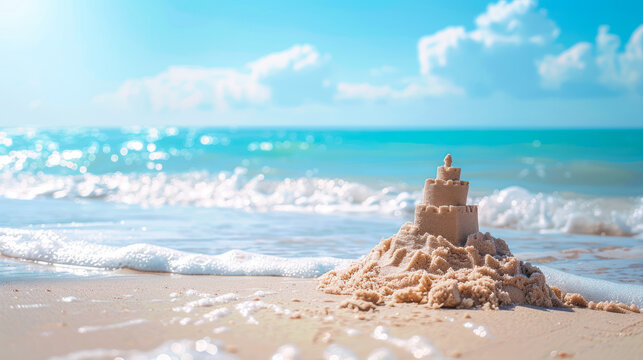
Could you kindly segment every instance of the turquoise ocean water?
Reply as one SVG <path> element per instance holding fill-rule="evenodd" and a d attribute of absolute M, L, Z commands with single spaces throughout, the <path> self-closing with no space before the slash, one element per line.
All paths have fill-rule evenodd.
<path fill-rule="evenodd" d="M 486 130 L 454 131 L 395 130 L 235 129 L 165 127 L 161 128 L 104 128 L 0 129 L 0 282 L 27 278 L 118 274 L 121 268 L 193 274 L 278 275 L 315 276 L 367 253 L 383 237 L 390 236 L 406 221 L 411 220 L 426 177 L 433 177 L 444 156 L 450 152 L 464 179 L 471 181 L 469 202 L 480 206 L 481 228 L 505 239 L 519 257 L 565 273 L 620 283 L 643 284 L 643 130 Z"/>

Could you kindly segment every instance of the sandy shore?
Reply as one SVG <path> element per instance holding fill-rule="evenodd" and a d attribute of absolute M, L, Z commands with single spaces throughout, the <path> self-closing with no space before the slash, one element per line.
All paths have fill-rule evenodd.
<path fill-rule="evenodd" d="M 413 358 L 413 354 L 469 359 L 539 359 L 572 357 L 578 359 L 643 358 L 643 314 L 618 314 L 582 309 L 547 309 L 520 306 L 497 311 L 469 310 L 431 310 L 423 306 L 403 304 L 392 307 L 379 307 L 374 311 L 357 313 L 338 306 L 346 297 L 325 294 L 315 291 L 315 280 L 271 277 L 185 276 L 158 274 L 138 274 L 104 278 L 16 282 L 0 284 L 0 345 L 4 359 L 39 359 L 66 355 L 83 350 L 108 349 L 149 351 L 170 340 L 212 338 L 222 342 L 221 350 L 243 359 L 267 359 L 285 344 L 296 345 L 303 359 L 318 359 L 331 352 L 346 349 L 365 359 L 376 349 L 400 359 Z"/>

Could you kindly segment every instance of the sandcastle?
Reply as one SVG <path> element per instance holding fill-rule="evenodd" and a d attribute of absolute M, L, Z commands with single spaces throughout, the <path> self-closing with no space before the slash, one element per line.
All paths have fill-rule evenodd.
<path fill-rule="evenodd" d="M 318 288 L 326 293 L 354 295 L 341 306 L 361 310 L 370 310 L 379 305 L 394 303 L 410 303 L 425 304 L 431 308 L 449 307 L 454 308 L 480 307 L 494 309 L 507 305 L 526 304 L 544 307 L 579 306 L 618 312 L 638 311 L 638 307 L 613 302 L 589 303 L 579 294 L 565 293 L 558 289 L 547 285 L 545 277 L 539 268 L 514 257 L 504 240 L 478 232 L 478 206 L 466 204 L 469 182 L 460 180 L 461 168 L 452 167 L 452 159 L 450 154 L 444 158 L 444 166 L 438 167 L 436 179 L 426 179 L 422 203 L 416 206 L 414 221 L 405 223 L 395 235 L 381 240 L 364 259 L 351 264 L 345 268 L 331 271 L 318 278 Z"/>
<path fill-rule="evenodd" d="M 469 182 L 460 180 L 461 168 L 452 167 L 452 158 L 449 153 L 444 160 L 444 166 L 438 167 L 436 179 L 426 179 L 424 190 L 423 202 L 416 206 L 414 223 L 421 233 L 428 233 L 435 236 L 442 236 L 453 244 L 459 246 L 465 245 L 468 235 L 478 232 L 478 208 L 474 205 L 466 205 Z"/>

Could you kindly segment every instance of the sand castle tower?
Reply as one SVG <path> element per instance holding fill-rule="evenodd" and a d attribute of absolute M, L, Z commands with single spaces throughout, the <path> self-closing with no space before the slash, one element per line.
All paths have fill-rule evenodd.
<path fill-rule="evenodd" d="M 444 166 L 438 166 L 436 179 L 427 179 L 425 183 L 423 202 L 416 206 L 414 223 L 419 229 L 421 234 L 426 233 L 436 236 L 442 236 L 453 244 L 462 247 L 466 242 L 467 236 L 478 231 L 478 210 L 476 205 L 466 205 L 469 182 L 460 180 L 461 168 L 451 167 L 452 161 L 451 155 L 449 153 L 444 160 Z"/>

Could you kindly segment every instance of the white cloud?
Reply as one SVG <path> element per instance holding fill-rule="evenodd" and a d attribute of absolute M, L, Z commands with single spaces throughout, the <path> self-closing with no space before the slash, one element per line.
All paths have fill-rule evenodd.
<path fill-rule="evenodd" d="M 471 63 L 476 62 L 476 56 L 492 51 L 494 47 L 503 46 L 542 46 L 554 40 L 560 32 L 554 22 L 549 19 L 544 11 L 536 11 L 537 4 L 535 0 L 516 0 L 512 2 L 502 1 L 488 5 L 486 11 L 475 19 L 476 28 L 467 32 L 463 26 L 452 26 L 421 38 L 418 43 L 418 58 L 422 74 L 428 74 L 438 67 L 446 67 L 449 63 L 449 57 L 468 56 Z"/>
<path fill-rule="evenodd" d="M 417 53 L 419 65 L 419 77 L 401 82 L 400 87 L 389 84 L 375 85 L 367 82 L 353 83 L 339 83 L 335 98 L 368 100 L 421 98 L 452 94 L 466 94 L 470 96 L 487 96 L 499 93 L 522 98 L 547 96 L 555 91 L 557 96 L 599 96 L 626 91 L 637 93 L 643 92 L 643 24 L 636 28 L 623 50 L 618 36 L 610 34 L 607 26 L 600 26 L 595 44 L 588 42 L 580 42 L 566 49 L 556 42 L 560 30 L 544 9 L 539 9 L 536 0 L 501 0 L 487 6 L 485 12 L 477 16 L 471 29 L 461 26 L 450 26 L 420 38 L 417 44 Z"/>
<path fill-rule="evenodd" d="M 476 18 L 475 23 L 480 27 L 488 27 L 493 24 L 507 22 L 511 24 L 510 28 L 515 28 L 515 17 L 525 13 L 536 5 L 535 1 L 527 0 L 518 0 L 508 3 L 502 0 L 497 3 L 487 5 L 487 11 Z"/>
<path fill-rule="evenodd" d="M 273 73 L 287 69 L 291 69 L 297 71 L 316 64 L 319 60 L 320 56 L 313 46 L 306 44 L 304 45 L 296 45 L 284 51 L 270 54 L 263 57 L 253 62 L 248 65 L 251 70 L 253 76 L 258 77 L 266 77 Z"/>
<path fill-rule="evenodd" d="M 545 88 L 559 89 L 566 84 L 582 84 L 585 89 L 592 87 L 596 89 L 604 88 L 613 91 L 619 91 L 638 92 L 643 86 L 643 24 L 634 30 L 623 51 L 619 52 L 621 42 L 619 37 L 609 33 L 609 27 L 605 25 L 599 27 L 595 46 L 586 42 L 577 43 L 557 56 L 547 55 L 538 63 L 538 70 Z"/>
<path fill-rule="evenodd" d="M 624 49 L 620 50 L 620 39 L 609 32 L 607 26 L 600 26 L 595 46 L 589 42 L 580 42 L 561 52 L 561 46 L 555 42 L 560 32 L 559 28 L 548 16 L 546 10 L 538 8 L 536 0 L 519 0 L 509 1 L 502 0 L 487 6 L 486 11 L 475 18 L 475 27 L 469 31 L 462 26 L 451 26 L 421 38 L 418 42 L 418 59 L 421 73 L 425 76 L 433 76 L 462 89 L 471 95 L 487 95 L 499 92 L 524 97 L 548 95 L 550 90 L 558 90 L 557 95 L 588 96 L 622 91 L 639 92 L 643 89 L 643 24 L 634 31 Z"/>
<path fill-rule="evenodd" d="M 537 44 L 541 44 L 545 42 L 545 38 L 551 36 L 555 38 L 558 34 L 558 30 L 551 22 L 547 21 L 546 14 L 533 12 L 538 3 L 534 0 L 516 0 L 512 2 L 507 2 L 502 0 L 497 3 L 488 5 L 486 12 L 478 16 L 475 21 L 476 28 L 468 34 L 469 38 L 490 47 L 499 43 L 519 44 L 526 41 Z M 541 33 L 544 29 L 545 34 Z"/>
<path fill-rule="evenodd" d="M 456 48 L 459 42 L 467 36 L 464 27 L 449 27 L 429 36 L 422 37 L 418 43 L 418 55 L 420 63 L 420 70 L 422 74 L 426 75 L 430 73 L 431 69 L 436 66 L 445 66 L 447 62 L 446 53 L 451 48 Z"/>
<path fill-rule="evenodd" d="M 475 20 L 476 27 L 472 30 L 467 32 L 463 26 L 454 26 L 448 27 L 431 35 L 423 36 L 418 43 L 418 54 L 421 70 L 424 75 L 437 65 L 444 67 L 447 63 L 447 55 L 450 50 L 455 50 L 467 42 L 469 46 L 477 44 L 483 45 L 488 48 L 498 45 L 505 44 L 519 45 L 525 43 L 542 45 L 558 37 L 559 31 L 555 24 L 547 17 L 545 11 L 534 11 L 537 4 L 535 0 L 516 0 L 512 2 L 502 0 L 497 3 L 489 4 L 485 13 L 478 16 Z"/>
<path fill-rule="evenodd" d="M 296 45 L 288 49 L 267 55 L 249 63 L 246 71 L 227 68 L 204 68 L 184 66 L 172 66 L 162 73 L 149 77 L 127 80 L 114 92 L 100 95 L 95 98 L 96 102 L 110 105 L 125 106 L 149 106 L 155 110 L 168 109 L 172 110 L 191 109 L 203 106 L 222 110 L 234 105 L 253 105 L 267 103 L 272 97 L 272 88 L 265 83 L 271 77 L 284 72 L 296 73 L 320 63 L 320 54 L 310 45 Z"/>
<path fill-rule="evenodd" d="M 134 105 L 141 102 L 147 102 L 155 110 L 168 109 L 172 110 L 189 109 L 206 104 L 221 109 L 227 108 L 231 102 L 263 103 L 270 98 L 270 89 L 260 83 L 258 78 L 229 69 L 205 68 L 174 66 L 156 76 L 139 79 L 128 80 L 120 86 L 116 92 L 97 96 L 96 102 L 120 105 Z"/>
<path fill-rule="evenodd" d="M 633 91 L 640 89 L 643 84 L 643 25 L 639 25 L 633 32 L 625 48 L 624 52 L 618 53 L 620 45 L 620 40 L 618 36 L 609 33 L 609 27 L 604 25 L 599 27 L 598 34 L 596 38 L 597 48 L 596 63 L 600 72 L 599 81 L 604 84 L 611 87 L 621 87 Z"/>
<path fill-rule="evenodd" d="M 548 18 L 546 12 L 538 9 L 536 0 L 517 0 L 510 2 L 503 0 L 487 6 L 486 11 L 475 18 L 475 27 L 469 31 L 463 26 L 450 26 L 434 33 L 420 38 L 417 45 L 417 52 L 420 76 L 400 88 L 396 89 L 389 85 L 375 85 L 368 83 L 340 83 L 337 88 L 336 99 L 400 99 L 419 98 L 468 93 L 476 94 L 523 91 L 522 85 L 516 81 L 517 77 L 531 77 L 530 81 L 535 84 L 538 77 L 534 64 L 533 51 L 538 52 L 542 57 L 544 47 L 552 42 L 560 34 L 556 24 Z"/>
<path fill-rule="evenodd" d="M 622 50 L 619 37 L 610 33 L 607 26 L 600 27 L 595 43 L 580 42 L 562 51 L 563 47 L 555 42 L 560 31 L 545 10 L 538 8 L 536 0 L 501 0 L 487 6 L 486 10 L 475 18 L 470 27 L 450 26 L 420 38 L 417 43 L 418 74 L 410 78 L 399 78 L 393 82 L 383 83 L 399 72 L 395 67 L 386 66 L 370 69 L 369 73 L 376 81 L 339 81 L 335 87 L 327 74 L 320 70 L 324 59 L 311 44 L 295 45 L 288 49 L 267 55 L 250 62 L 243 68 L 206 68 L 183 66 L 173 66 L 155 76 L 126 80 L 116 91 L 97 96 L 94 101 L 111 105 L 142 107 L 163 110 L 200 109 L 205 108 L 222 109 L 270 104 L 293 106 L 330 99 L 330 92 L 334 92 L 334 99 L 376 101 L 390 99 L 418 99 L 448 95 L 486 96 L 498 93 L 521 97 L 543 96 L 557 90 L 557 95 L 597 94 L 608 91 L 623 91 L 640 92 L 643 87 L 643 24 L 635 30 Z"/>
<path fill-rule="evenodd" d="M 375 85 L 367 82 L 357 83 L 350 83 L 344 82 L 338 83 L 335 98 L 339 100 L 364 100 L 368 101 L 388 99 L 406 99 L 430 97 L 445 95 L 464 94 L 463 89 L 442 78 L 429 73 L 433 67 L 446 65 L 446 52 L 452 47 L 457 47 L 458 41 L 467 35 L 463 27 L 449 27 L 431 36 L 422 37 L 418 45 L 418 55 L 420 59 L 420 77 L 412 80 L 399 89 L 395 89 L 389 85 Z M 374 72 L 371 68 L 371 76 L 381 76 L 381 71 Z"/>
<path fill-rule="evenodd" d="M 591 48 L 591 44 L 586 42 L 580 42 L 557 56 L 547 55 L 538 66 L 538 72 L 542 79 L 544 87 L 558 89 L 561 84 L 582 73 L 583 70 L 586 69 Z"/>

